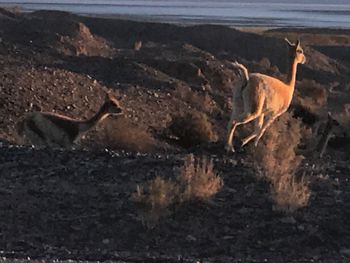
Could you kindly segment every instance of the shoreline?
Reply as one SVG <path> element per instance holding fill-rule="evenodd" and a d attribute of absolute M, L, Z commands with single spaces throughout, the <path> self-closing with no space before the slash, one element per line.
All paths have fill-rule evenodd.
<path fill-rule="evenodd" d="M 322 35 L 337 34 L 342 34 L 346 35 L 350 34 L 350 28 L 324 27 L 296 26 L 286 25 L 277 25 L 267 22 L 270 20 L 266 18 L 264 23 L 247 23 L 247 19 L 245 23 L 241 20 L 237 20 L 235 24 L 229 23 L 228 21 L 224 24 L 214 20 L 209 21 L 204 19 L 195 21 L 188 19 L 178 19 L 168 20 L 164 17 L 160 17 L 135 15 L 100 14 L 91 14 L 87 13 L 83 14 L 79 14 L 71 12 L 58 10 L 48 10 L 44 9 L 40 10 L 18 10 L 14 7 L 5 7 L 0 5 L 0 10 L 3 9 L 12 12 L 22 14 L 49 13 L 59 13 L 68 15 L 79 16 L 93 19 L 94 18 L 99 19 L 118 20 L 140 23 L 168 24 L 182 27 L 203 26 L 225 26 L 229 28 L 236 29 L 245 32 L 259 34 L 263 34 L 272 31 L 269 33 L 277 33 L 282 31 L 286 33 L 292 33 L 298 32 L 301 34 L 318 34 Z M 0 19 L 1 17 L 1 11 L 0 13 Z"/>
<path fill-rule="evenodd" d="M 65 11 L 55 10 L 35 10 L 33 11 L 26 11 L 26 13 L 39 12 L 43 11 L 46 12 L 62 12 L 75 15 L 82 16 L 90 18 L 107 19 L 111 19 L 144 23 L 151 23 L 168 24 L 182 26 L 198 26 L 203 25 L 224 26 L 241 30 L 248 32 L 260 33 L 269 30 L 276 30 L 283 29 L 289 31 L 299 30 L 308 32 L 309 31 L 315 31 L 318 33 L 319 30 L 326 30 L 325 34 L 328 34 L 332 32 L 337 32 L 341 31 L 350 32 L 350 28 L 342 27 L 322 27 L 300 26 L 296 26 L 285 24 L 281 24 L 277 25 L 272 23 L 267 22 L 272 20 L 267 19 L 263 19 L 264 23 L 253 23 L 253 19 L 249 24 L 248 20 L 236 20 L 236 23 L 230 23 L 227 20 L 226 23 L 221 23 L 218 21 L 202 19 L 202 20 L 179 19 L 167 20 L 166 17 L 143 16 L 141 15 L 129 15 L 107 14 L 95 14 L 83 13 L 79 14 Z"/>
<path fill-rule="evenodd" d="M 330 16 L 344 15 L 350 13 L 350 10 L 318 10 L 315 6 L 315 10 L 299 10 L 295 9 L 287 10 L 276 10 L 281 13 L 280 16 L 274 16 L 272 11 L 262 16 L 254 16 L 254 13 L 249 15 L 241 13 L 238 15 L 207 15 L 180 14 L 163 14 L 159 15 L 149 14 L 137 14 L 111 12 L 102 12 L 89 10 L 88 12 L 82 10 L 78 11 L 73 9 L 69 10 L 66 8 L 58 8 L 50 5 L 46 6 L 43 4 L 42 8 L 36 8 L 30 7 L 30 3 L 12 3 L 0 3 L 0 8 L 3 8 L 17 10 L 24 13 L 29 13 L 39 11 L 55 11 L 68 12 L 73 14 L 91 17 L 128 20 L 140 22 L 165 23 L 182 25 L 187 26 L 208 24 L 213 25 L 222 25 L 232 27 L 247 27 L 292 28 L 313 28 L 317 29 L 321 28 L 340 29 L 350 29 L 350 24 L 346 21 L 336 21 L 327 20 L 327 15 L 323 18 L 318 18 L 318 20 L 309 20 L 309 13 L 320 14 L 326 14 Z M 282 15 L 287 13 L 294 14 L 300 13 L 306 16 L 301 18 L 299 17 L 295 18 L 289 15 Z M 72 5 L 68 3 L 69 4 L 62 4 L 63 7 Z"/>

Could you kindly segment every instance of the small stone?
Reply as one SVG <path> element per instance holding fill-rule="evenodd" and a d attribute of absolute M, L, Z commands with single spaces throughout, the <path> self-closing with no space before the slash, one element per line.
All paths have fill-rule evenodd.
<path fill-rule="evenodd" d="M 186 238 L 187 241 L 196 241 L 197 240 L 194 236 L 190 235 L 189 234 Z"/>
<path fill-rule="evenodd" d="M 233 236 L 224 236 L 223 239 L 226 240 L 230 240 L 236 238 Z"/>
<path fill-rule="evenodd" d="M 348 255 L 346 256 L 350 256 L 350 248 L 342 248 L 344 249 L 340 249 L 340 253 L 343 254 Z"/>
<path fill-rule="evenodd" d="M 231 193 L 237 193 L 237 190 L 233 188 L 227 187 L 226 186 L 226 191 L 230 192 Z"/>
<path fill-rule="evenodd" d="M 292 217 L 285 217 L 280 219 L 280 222 L 287 224 L 294 224 L 296 223 L 296 219 L 295 221 L 294 217 L 290 216 Z"/>
<path fill-rule="evenodd" d="M 238 210 L 239 215 L 240 214 L 247 214 L 249 211 L 250 210 L 245 207 L 244 207 Z"/>
<path fill-rule="evenodd" d="M 110 243 L 110 240 L 108 239 L 103 239 L 102 243 L 106 245 Z"/>
<path fill-rule="evenodd" d="M 298 225 L 297 228 L 298 230 L 303 231 L 305 230 L 305 227 L 302 225 Z"/>

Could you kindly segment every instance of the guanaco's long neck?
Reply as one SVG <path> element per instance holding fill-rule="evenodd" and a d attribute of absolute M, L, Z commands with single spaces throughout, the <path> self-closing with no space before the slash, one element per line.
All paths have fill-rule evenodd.
<path fill-rule="evenodd" d="M 101 121 L 107 117 L 108 115 L 105 104 L 104 104 L 94 116 L 88 120 L 79 122 L 79 132 L 84 132 L 90 129 L 96 125 Z"/>
<path fill-rule="evenodd" d="M 291 91 L 294 91 L 296 81 L 297 67 L 298 64 L 296 60 L 294 59 L 290 59 L 289 67 L 288 71 L 287 80 L 286 84 L 291 88 Z"/>

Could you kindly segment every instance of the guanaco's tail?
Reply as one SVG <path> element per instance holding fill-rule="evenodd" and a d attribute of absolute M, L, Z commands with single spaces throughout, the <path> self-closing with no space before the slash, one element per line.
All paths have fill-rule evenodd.
<path fill-rule="evenodd" d="M 249 78 L 249 74 L 248 70 L 245 66 L 241 64 L 236 61 L 233 63 L 232 64 L 233 66 L 240 78 L 241 78 L 242 82 L 241 91 L 243 91 L 248 84 Z"/>

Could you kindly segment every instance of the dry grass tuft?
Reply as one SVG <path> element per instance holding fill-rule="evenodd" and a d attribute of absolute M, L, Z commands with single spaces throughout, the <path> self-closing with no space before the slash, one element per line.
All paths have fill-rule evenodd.
<path fill-rule="evenodd" d="M 198 159 L 194 158 L 193 154 L 191 154 L 186 157 L 184 166 L 182 168 L 179 178 L 179 180 L 183 188 L 181 199 L 186 200 L 196 199 L 207 200 L 213 196 L 222 188 L 223 184 L 223 179 L 215 173 L 213 161 L 206 158 Z"/>
<path fill-rule="evenodd" d="M 273 200 L 277 203 L 276 210 L 284 211 L 288 213 L 293 212 L 299 208 L 304 207 L 308 204 L 308 201 L 311 194 L 310 190 L 304 176 L 299 180 L 297 180 L 294 174 L 286 174 L 279 177 L 274 178 L 271 182 L 271 188 Z"/>
<path fill-rule="evenodd" d="M 164 179 L 158 176 L 152 180 L 141 186 L 137 185 L 137 191 L 131 195 L 131 200 L 135 202 L 142 213 L 142 218 L 146 225 L 151 226 L 155 224 L 162 217 L 169 213 L 168 208 L 176 201 L 178 197 L 179 189 L 178 183 L 172 181 L 168 179 Z"/>
<path fill-rule="evenodd" d="M 137 192 L 132 195 L 133 200 L 138 203 L 143 203 L 151 209 L 158 209 L 165 208 L 172 204 L 176 198 L 178 191 L 177 184 L 170 180 L 166 180 L 159 177 L 158 175 L 155 179 L 148 182 L 145 188 L 142 186 L 137 186 Z"/>
<path fill-rule="evenodd" d="M 134 124 L 128 119 L 121 117 L 116 119 L 110 119 L 105 123 L 101 132 L 101 144 L 106 147 L 110 149 L 117 150 L 123 150 L 137 152 L 148 152 L 153 150 L 155 146 L 155 140 L 147 129 Z"/>
<path fill-rule="evenodd" d="M 195 111 L 182 115 L 173 116 L 171 121 L 168 127 L 171 133 L 178 137 L 178 142 L 180 146 L 186 147 L 190 147 L 205 143 L 217 142 L 218 137 L 215 131 L 206 114 L 199 112 Z"/>
<path fill-rule="evenodd" d="M 137 191 L 131 195 L 131 200 L 136 203 L 139 209 L 141 210 L 143 222 L 146 222 L 146 226 L 153 226 L 161 218 L 170 213 L 169 208 L 175 204 L 179 204 L 184 202 L 198 200 L 207 201 L 219 191 L 223 185 L 223 179 L 215 173 L 212 160 L 206 158 L 198 159 L 191 154 L 186 157 L 184 165 L 181 169 L 180 173 L 174 181 L 169 179 L 164 179 L 159 176 L 141 186 L 137 185 Z"/>
<path fill-rule="evenodd" d="M 282 210 L 287 212 L 291 212 L 306 205 L 310 195 L 310 191 L 306 183 L 304 177 L 297 181 L 295 176 L 303 157 L 296 154 L 295 150 L 301 140 L 302 129 L 300 120 L 294 119 L 290 113 L 285 113 L 274 122 L 274 123 L 267 131 L 258 147 L 254 149 L 253 155 L 257 165 L 258 169 L 263 177 L 267 179 L 271 183 L 272 197 L 277 205 L 277 209 Z"/>

